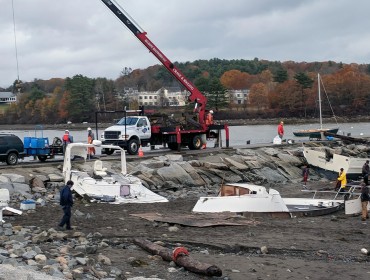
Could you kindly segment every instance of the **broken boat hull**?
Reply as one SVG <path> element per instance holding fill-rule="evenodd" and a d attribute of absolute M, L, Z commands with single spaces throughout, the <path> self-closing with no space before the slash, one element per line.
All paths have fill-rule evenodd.
<path fill-rule="evenodd" d="M 303 153 L 306 160 L 309 165 L 315 167 L 319 168 L 325 171 L 333 172 L 334 178 L 339 172 L 340 168 L 343 168 L 346 175 L 348 179 L 358 179 L 362 172 L 362 167 L 366 160 L 370 160 L 369 158 L 362 158 L 350 157 L 337 154 L 329 155 L 331 154 L 327 153 L 324 147 L 313 148 L 304 146 Z"/>
<path fill-rule="evenodd" d="M 193 209 L 193 212 L 204 213 L 218 213 L 229 212 L 251 217 L 267 216 L 276 217 L 313 216 L 326 215 L 343 209 L 343 201 L 339 200 L 300 198 L 282 198 L 279 192 L 273 189 L 267 191 L 265 187 L 244 183 L 222 185 L 219 196 L 215 197 L 203 197 L 199 198 Z"/>
<path fill-rule="evenodd" d="M 74 183 L 72 190 L 81 196 L 89 198 L 91 200 L 120 204 L 121 203 L 145 203 L 168 202 L 166 198 L 155 193 L 145 187 L 142 183 L 140 179 L 134 176 L 127 174 L 126 158 L 124 150 L 118 146 L 108 145 L 101 145 L 100 141 L 94 140 L 94 144 L 76 143 L 72 143 L 67 146 L 64 159 L 63 172 L 65 182 L 71 179 Z M 91 161 L 91 171 L 82 171 L 72 168 L 72 157 L 79 156 L 86 159 L 87 155 L 87 149 L 95 145 L 98 145 L 102 148 L 118 150 L 121 154 L 121 171 L 118 173 L 109 172 L 101 160 Z"/>

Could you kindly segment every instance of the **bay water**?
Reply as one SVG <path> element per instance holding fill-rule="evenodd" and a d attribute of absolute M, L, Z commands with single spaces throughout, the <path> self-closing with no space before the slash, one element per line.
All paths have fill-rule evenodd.
<path fill-rule="evenodd" d="M 229 127 L 230 133 L 230 147 L 245 146 L 248 142 L 251 144 L 257 144 L 272 143 L 273 139 L 277 134 L 277 124 L 270 125 L 254 125 L 232 126 Z M 44 137 L 49 139 L 50 145 L 55 137 L 63 138 L 64 130 L 55 130 L 51 129 L 43 130 L 39 128 L 32 130 L 14 130 L 10 129 L 4 130 L 0 130 L 0 133 L 12 133 L 18 136 L 23 141 L 25 137 Z M 370 122 L 360 122 L 358 123 L 347 123 L 339 124 L 339 129 L 338 134 L 355 137 L 368 137 L 370 134 Z M 283 126 L 285 131 L 284 139 L 291 139 L 297 141 L 307 141 L 309 138 L 298 138 L 293 135 L 293 131 L 305 129 L 314 129 L 320 127 L 315 123 L 310 124 L 288 125 Z M 87 143 L 87 133 L 86 129 L 75 130 L 71 127 L 70 133 L 73 137 L 74 142 L 80 142 Z M 97 134 L 94 128 L 93 130 L 96 139 L 100 139 L 100 136 L 104 129 L 99 129 Z M 223 146 L 225 146 L 225 134 L 223 130 L 222 136 L 223 142 Z M 335 124 L 324 126 L 327 128 L 336 127 L 338 126 Z"/>

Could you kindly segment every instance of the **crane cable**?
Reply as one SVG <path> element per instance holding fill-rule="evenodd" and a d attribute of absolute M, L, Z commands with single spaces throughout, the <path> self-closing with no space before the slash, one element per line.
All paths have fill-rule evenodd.
<path fill-rule="evenodd" d="M 20 87 L 17 86 L 20 86 L 19 71 L 18 53 L 17 46 L 16 29 L 14 6 L 14 0 L 12 0 L 12 6 L 13 24 L 14 39 L 15 49 L 16 58 L 17 74 L 17 82 L 16 86 L 18 87 L 18 91 L 20 91 Z"/>

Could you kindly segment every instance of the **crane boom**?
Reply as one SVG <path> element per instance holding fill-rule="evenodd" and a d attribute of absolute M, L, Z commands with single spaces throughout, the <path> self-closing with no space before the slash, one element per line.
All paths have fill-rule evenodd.
<path fill-rule="evenodd" d="M 190 102 L 194 102 L 196 103 L 195 107 L 198 112 L 199 122 L 205 130 L 207 126 L 205 123 L 205 110 L 207 99 L 197 88 L 191 81 L 187 79 L 183 73 L 175 66 L 147 36 L 147 33 L 143 31 L 140 27 L 130 16 L 116 1 L 112 0 L 101 0 L 118 18 L 141 42 L 164 66 L 190 93 L 188 98 Z"/>

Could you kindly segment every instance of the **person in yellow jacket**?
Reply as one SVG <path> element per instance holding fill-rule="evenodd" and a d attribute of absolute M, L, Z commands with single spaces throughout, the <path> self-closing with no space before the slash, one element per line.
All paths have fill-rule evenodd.
<path fill-rule="evenodd" d="M 339 177 L 337 179 L 338 184 L 340 181 L 340 191 L 344 191 L 344 189 L 347 183 L 346 174 L 347 173 L 345 173 L 343 168 L 340 168 Z"/>

